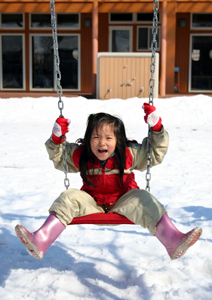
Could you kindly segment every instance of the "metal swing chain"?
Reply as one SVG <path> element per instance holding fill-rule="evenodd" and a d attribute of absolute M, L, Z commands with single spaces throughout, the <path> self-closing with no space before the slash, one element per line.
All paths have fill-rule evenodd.
<path fill-rule="evenodd" d="M 54 55 L 55 71 L 56 75 L 57 93 L 59 97 L 58 106 L 58 107 L 60 111 L 60 117 L 63 117 L 62 113 L 63 107 L 64 109 L 64 104 L 61 98 L 62 94 L 62 87 L 60 82 L 61 80 L 60 64 L 59 51 L 58 43 L 57 30 L 57 22 L 55 10 L 55 2 L 54 0 L 50 0 L 51 19 L 52 29 L 53 46 L 54 50 Z M 67 176 L 68 171 L 67 158 L 66 140 L 65 135 L 61 137 L 62 143 L 62 149 L 63 167 L 64 175 L 65 173 L 64 185 L 67 189 L 69 188 L 70 184 L 69 180 Z"/>
<path fill-rule="evenodd" d="M 157 14 L 159 7 L 159 0 L 153 0 L 153 9 L 154 11 L 153 16 L 153 20 L 152 33 L 153 37 L 151 43 L 152 54 L 151 59 L 151 63 L 150 67 L 151 77 L 149 81 L 150 92 L 149 97 L 149 104 L 153 106 L 153 94 L 155 83 L 154 75 L 155 69 L 155 63 L 156 59 L 155 54 L 157 47 L 157 42 L 158 22 L 158 18 Z M 146 182 L 146 190 L 150 192 L 150 186 L 151 174 L 150 170 L 151 166 L 152 154 L 151 150 L 152 148 L 152 133 L 151 128 L 152 127 L 148 126 L 148 142 L 147 159 L 147 163 Z"/>

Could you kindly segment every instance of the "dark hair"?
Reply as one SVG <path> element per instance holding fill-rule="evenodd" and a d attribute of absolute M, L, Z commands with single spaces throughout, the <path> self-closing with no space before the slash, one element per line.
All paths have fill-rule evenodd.
<path fill-rule="evenodd" d="M 81 154 L 79 163 L 81 176 L 84 182 L 89 185 L 93 186 L 86 174 L 87 165 L 89 160 L 93 166 L 93 175 L 95 178 L 94 172 L 95 156 L 91 150 L 90 143 L 92 133 L 94 129 L 98 130 L 99 126 L 106 124 L 114 124 L 114 133 L 117 139 L 116 147 L 114 156 L 115 160 L 115 164 L 119 169 L 119 175 L 120 185 L 123 186 L 123 179 L 125 163 L 125 151 L 127 143 L 125 128 L 122 120 L 117 117 L 111 115 L 106 113 L 98 113 L 89 115 L 87 122 L 87 126 L 84 137 L 83 142 L 83 149 Z"/>

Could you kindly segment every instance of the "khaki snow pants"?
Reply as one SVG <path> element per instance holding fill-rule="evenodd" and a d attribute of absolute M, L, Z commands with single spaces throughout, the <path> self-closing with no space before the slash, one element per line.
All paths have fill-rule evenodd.
<path fill-rule="evenodd" d="M 161 218 L 165 212 L 164 206 L 146 190 L 134 189 L 129 191 L 120 197 L 114 205 L 110 207 L 110 212 L 114 212 L 125 216 L 134 223 L 148 229 L 151 234 L 155 236 L 156 230 L 156 225 Z M 54 201 L 49 210 L 49 213 L 54 212 L 59 220 L 66 226 L 71 222 L 73 218 L 88 215 L 90 214 L 104 212 L 104 210 L 101 206 L 97 204 L 93 198 L 87 193 L 83 191 L 76 189 L 69 189 L 65 191 Z"/>

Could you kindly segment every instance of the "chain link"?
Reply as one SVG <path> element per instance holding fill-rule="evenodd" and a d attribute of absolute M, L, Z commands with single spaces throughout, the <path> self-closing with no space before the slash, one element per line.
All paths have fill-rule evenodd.
<path fill-rule="evenodd" d="M 154 75 L 155 69 L 155 64 L 156 58 L 155 54 L 157 47 L 157 42 L 158 22 L 158 18 L 157 14 L 159 7 L 159 0 L 153 0 L 153 11 L 154 11 L 153 15 L 153 19 L 152 34 L 153 36 L 151 44 L 151 48 L 152 52 L 151 61 L 150 67 L 151 77 L 149 81 L 150 92 L 149 97 L 149 104 L 153 106 L 153 95 L 155 83 Z M 147 162 L 146 183 L 146 190 L 150 192 L 150 188 L 151 172 L 150 172 L 152 157 L 152 132 L 150 126 L 148 128 L 148 135 Z"/>
<path fill-rule="evenodd" d="M 64 107 L 64 104 L 61 98 L 62 94 L 62 87 L 60 82 L 61 80 L 60 64 L 59 51 L 58 43 L 57 28 L 57 23 L 55 9 L 55 2 L 54 0 L 50 0 L 51 19 L 52 29 L 53 46 L 54 50 L 54 56 L 55 70 L 56 78 L 57 92 L 59 99 L 58 103 L 58 107 L 60 111 L 60 117 L 63 117 L 62 111 Z M 67 189 L 68 189 L 70 185 L 69 180 L 67 176 L 68 171 L 67 158 L 67 147 L 65 135 L 61 137 L 62 143 L 62 150 L 63 166 L 63 170 L 65 175 L 64 184 L 66 188 Z"/>

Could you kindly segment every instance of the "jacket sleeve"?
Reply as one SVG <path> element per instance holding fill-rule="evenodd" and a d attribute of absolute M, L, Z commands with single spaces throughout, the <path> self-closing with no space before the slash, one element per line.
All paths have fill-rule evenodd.
<path fill-rule="evenodd" d="M 53 161 L 54 167 L 59 170 L 63 171 L 63 165 L 62 148 L 62 144 L 59 145 L 54 143 L 51 139 L 48 139 L 45 144 L 47 151 L 49 155 L 49 159 Z M 80 146 L 78 144 L 72 143 L 68 143 L 67 141 L 66 145 L 67 157 L 66 159 L 68 167 L 68 172 L 73 173 L 79 172 L 78 163 L 74 162 L 73 159 L 73 154 L 75 150 L 79 149 Z"/>
<path fill-rule="evenodd" d="M 162 127 L 161 131 L 152 131 L 152 146 L 151 153 L 152 157 L 151 162 L 151 167 L 155 166 L 161 163 L 162 163 L 163 159 L 166 154 L 168 149 L 169 139 L 168 133 L 164 130 L 164 127 Z M 129 149 L 131 152 L 133 159 L 133 161 L 132 168 L 136 170 L 145 171 L 147 167 L 147 159 L 148 143 L 148 139 L 147 137 L 143 140 L 142 144 L 131 144 L 129 145 Z"/>

